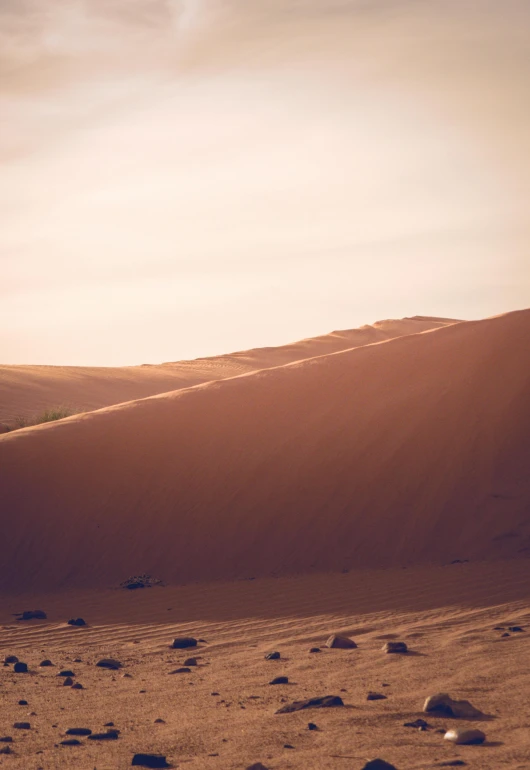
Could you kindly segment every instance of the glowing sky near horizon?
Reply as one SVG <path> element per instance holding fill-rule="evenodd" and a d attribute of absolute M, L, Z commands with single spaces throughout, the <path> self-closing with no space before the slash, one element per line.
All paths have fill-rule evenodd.
<path fill-rule="evenodd" d="M 530 4 L 524 0 L 239 0 L 0 0 L 0 363 L 119 365 L 177 360 L 285 342 L 381 319 L 417 314 L 475 319 L 530 305 L 529 235 L 530 169 Z"/>

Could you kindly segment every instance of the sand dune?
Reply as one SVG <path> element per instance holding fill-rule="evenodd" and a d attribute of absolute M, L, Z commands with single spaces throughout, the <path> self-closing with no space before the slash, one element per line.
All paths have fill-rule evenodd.
<path fill-rule="evenodd" d="M 453 323 L 452 319 L 415 317 L 396 320 L 386 320 L 357 329 L 334 332 L 283 346 L 249 350 L 220 356 L 153 366 L 107 367 L 43 366 L 0 366 L 0 423 L 10 425 L 19 417 L 32 419 L 48 408 L 65 406 L 77 412 L 84 412 L 209 381 L 222 379 L 255 370 L 267 368 L 299 360 L 422 331 Z"/>
<path fill-rule="evenodd" d="M 463 323 L 112 407 L 57 423 L 16 432 L 0 438 L 0 460 L 4 534 L 9 543 L 0 567 L 0 585 L 4 590 L 109 585 L 133 574 L 148 572 L 170 582 L 258 576 L 359 567 L 388 567 L 418 563 L 528 555 L 530 547 L 530 480 L 528 476 L 530 453 L 528 342 L 530 338 L 530 311 L 521 311 L 482 321 Z"/>

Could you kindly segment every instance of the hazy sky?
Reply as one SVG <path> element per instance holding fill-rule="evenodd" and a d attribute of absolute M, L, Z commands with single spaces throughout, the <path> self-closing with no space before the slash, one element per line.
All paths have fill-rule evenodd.
<path fill-rule="evenodd" d="M 530 305 L 530 3 L 526 0 L 128 0 L 0 0 L 0 363 L 112 364 L 168 361 L 285 342 L 390 317 L 418 314 L 478 318 Z"/>

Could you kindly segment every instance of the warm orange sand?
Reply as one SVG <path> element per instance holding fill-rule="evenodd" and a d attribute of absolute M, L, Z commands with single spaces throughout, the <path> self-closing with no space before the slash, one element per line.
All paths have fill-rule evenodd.
<path fill-rule="evenodd" d="M 31 419 L 40 415 L 45 409 L 64 406 L 78 412 L 89 411 L 112 405 L 210 381 L 223 379 L 259 369 L 272 367 L 295 361 L 443 326 L 456 321 L 445 319 L 418 316 L 413 318 L 383 321 L 357 329 L 340 331 L 282 346 L 250 350 L 214 357 L 159 365 L 119 367 L 31 366 L 12 366 L 0 365 L 0 424 L 11 425 L 19 417 Z"/>
<path fill-rule="evenodd" d="M 526 556 L 530 553 L 530 416 L 528 351 L 530 338 L 530 311 L 521 311 L 482 321 L 463 323 L 124 404 L 50 424 L 11 433 L 0 438 L 0 481 L 6 543 L 0 565 L 0 589 L 54 589 L 69 586 L 105 586 L 147 571 L 171 583 L 365 567 L 385 567 L 468 559 Z"/>
<path fill-rule="evenodd" d="M 257 760 L 272 770 L 360 770 L 368 759 L 381 756 L 401 770 L 427 770 L 439 762 L 460 759 L 472 770 L 529 769 L 528 693 L 530 686 L 530 563 L 528 559 L 390 571 L 371 571 L 126 591 L 121 590 L 73 591 L 55 595 L 6 596 L 0 598 L 0 649 L 28 663 L 32 674 L 16 674 L 0 665 L 0 735 L 13 735 L 13 756 L 1 757 L 2 767 L 23 770 L 78 768 L 85 770 L 126 770 L 135 751 L 165 753 L 173 766 L 193 770 L 243 770 Z M 471 723 L 421 714 L 425 696 L 447 690 L 453 697 L 467 698 L 487 716 Z M 119 741 L 99 743 L 81 739 L 83 746 L 59 747 L 67 727 L 86 727 L 99 732 L 109 720 L 121 731 Z M 305 711 L 293 714 L 274 715 L 283 702 L 329 694 L 340 695 L 348 708 Z M 480 727 L 489 739 L 484 746 L 452 746 L 435 728 Z M 349 632 L 359 645 L 355 651 L 328 650 L 309 655 L 309 647 L 323 644 L 331 631 Z M 185 633 L 207 640 L 195 653 L 168 649 L 173 636 Z M 31 606 L 48 610 L 48 621 L 17 623 L 11 614 Z M 407 656 L 384 655 L 380 649 L 388 637 L 406 641 L 413 653 Z M 93 666 L 101 656 L 117 656 L 130 678 Z M 78 691 L 63 686 L 56 672 L 67 666 L 86 689 Z M 192 654 L 199 656 L 199 666 L 187 674 L 167 675 Z M 526 632 L 504 638 L 493 627 L 516 624 L 526 627 Z M 434 729 L 422 733 L 403 724 L 424 716 Z M 91 624 L 86 628 L 71 628 L 64 621 L 79 614 Z M 387 695 L 387 699 L 368 703 L 366 695 L 371 690 Z M 288 685 L 267 685 L 278 674 L 290 677 Z M 13 730 L 14 721 L 30 721 L 31 731 Z M 279 649 L 282 660 L 264 661 L 265 653 Z M 38 668 L 41 659 L 50 657 L 56 668 Z M 308 731 L 309 721 L 318 724 L 319 731 Z"/>
<path fill-rule="evenodd" d="M 226 357 L 225 377 L 238 360 L 244 372 L 258 364 L 277 367 L 167 393 L 0 436 L 0 493 L 2 543 L 0 572 L 0 655 L 16 655 L 31 667 L 28 675 L 0 665 L 0 737 L 11 734 L 13 755 L 0 755 L 0 766 L 20 770 L 119 770 L 130 767 L 134 752 L 164 753 L 173 767 L 208 770 L 242 770 L 258 760 L 271 770 L 361 770 L 367 760 L 380 756 L 400 770 L 424 770 L 457 759 L 473 770 L 527 769 L 529 765 L 528 692 L 530 688 L 530 310 L 476 322 L 462 322 L 421 333 L 410 333 L 387 341 L 368 345 L 373 326 L 352 333 L 355 347 L 335 353 L 333 335 L 293 346 Z M 473 723 L 421 714 L 424 699 L 439 690 L 470 701 L 486 715 Z M 102 731 L 108 721 L 121 731 L 118 741 L 59 746 L 70 726 Z M 275 715 L 285 702 L 330 694 L 341 696 L 347 707 Z M 478 726 L 488 734 L 485 746 L 453 746 L 435 729 Z M 111 587 L 130 576 L 148 572 L 171 584 L 132 592 Z M 338 630 L 358 641 L 358 650 L 307 652 Z M 168 649 L 173 636 L 187 634 L 207 640 L 194 652 Z M 86 377 L 87 391 L 109 398 L 123 386 L 115 369 L 108 388 L 98 391 L 97 375 Z M 380 649 L 388 638 L 407 641 L 411 655 L 385 655 Z M 123 672 L 102 671 L 93 664 L 109 654 L 123 661 Z M 19 622 L 13 614 L 28 609 L 45 609 L 48 620 Z M 58 670 L 71 668 L 84 690 L 63 687 Z M 192 653 L 200 664 L 189 673 L 168 675 Z M 423 715 L 434 729 L 423 733 L 403 725 Z M 519 625 L 527 630 L 503 638 L 497 626 Z M 87 628 L 68 627 L 67 619 L 82 616 Z M 288 685 L 268 685 L 278 674 L 290 677 Z M 264 661 L 265 653 L 279 649 L 281 661 Z M 386 695 L 386 700 L 366 701 L 370 690 Z M 30 731 L 12 728 L 19 721 L 30 721 Z M 42 658 L 50 658 L 56 667 L 39 668 Z M 29 379 L 21 390 L 29 405 Z"/>

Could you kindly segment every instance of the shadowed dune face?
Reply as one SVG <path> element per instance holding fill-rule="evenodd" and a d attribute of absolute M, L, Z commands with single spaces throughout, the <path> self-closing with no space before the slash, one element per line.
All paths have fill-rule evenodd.
<path fill-rule="evenodd" d="M 530 452 L 528 343 L 530 339 L 530 310 L 481 321 L 460 323 L 448 327 L 113 407 L 53 424 L 0 437 L 0 458 L 4 535 L 9 545 L 1 564 L 0 586 L 7 590 L 40 585 L 43 589 L 74 585 L 98 586 L 114 583 L 133 573 L 150 572 L 168 581 L 180 582 L 365 566 L 382 567 L 424 562 L 528 555 L 530 547 Z"/>
<path fill-rule="evenodd" d="M 47 409 L 65 406 L 76 412 L 85 412 L 182 388 L 313 357 L 439 327 L 454 322 L 450 319 L 416 317 L 382 321 L 356 329 L 335 332 L 282 346 L 249 350 L 221 356 L 150 366 L 107 367 L 41 366 L 0 366 L 0 422 L 9 426 L 18 418 L 33 419 Z"/>

